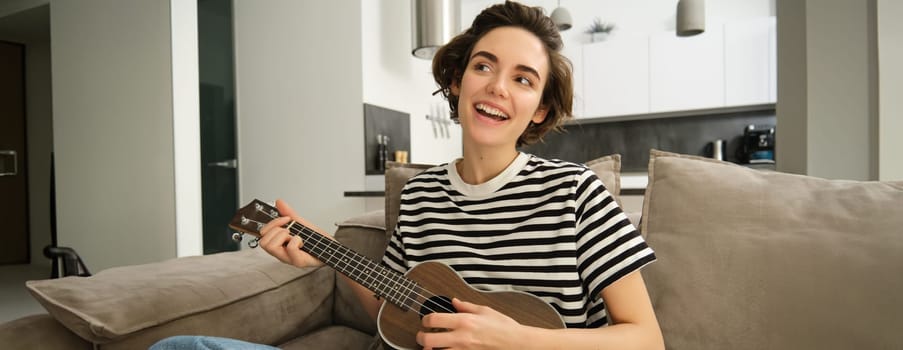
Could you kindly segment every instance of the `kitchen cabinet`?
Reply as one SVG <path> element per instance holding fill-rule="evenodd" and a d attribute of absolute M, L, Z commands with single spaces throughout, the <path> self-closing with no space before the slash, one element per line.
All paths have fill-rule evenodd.
<path fill-rule="evenodd" d="M 775 102 L 776 88 L 776 66 L 775 37 L 774 33 L 775 21 L 773 17 L 727 23 L 724 27 L 725 96 L 725 106 L 737 106 L 770 103 Z"/>
<path fill-rule="evenodd" d="M 768 103 L 777 103 L 777 44 L 776 21 L 774 17 L 770 17 L 770 21 L 767 25 L 768 29 L 769 45 L 769 98 Z"/>
<path fill-rule="evenodd" d="M 687 37 L 678 37 L 671 31 L 650 36 L 649 43 L 650 89 L 650 113 L 711 108 L 724 106 L 725 91 L 724 82 L 724 46 L 723 31 L 718 28 L 709 28 L 703 34 Z"/>
<path fill-rule="evenodd" d="M 648 36 L 619 37 L 583 46 L 583 83 L 585 95 L 584 108 L 585 115 L 591 117 L 599 117 L 649 113 L 649 101 L 649 47 Z"/>
<path fill-rule="evenodd" d="M 597 118 L 747 106 L 776 102 L 776 26 L 774 17 L 766 17 L 710 26 L 703 34 L 687 37 L 677 37 L 673 31 L 656 33 L 651 35 L 617 35 L 603 42 L 582 45 L 582 56 L 576 53 L 578 47 L 566 52 L 574 61 L 577 101 L 574 114 L 586 118 Z"/>

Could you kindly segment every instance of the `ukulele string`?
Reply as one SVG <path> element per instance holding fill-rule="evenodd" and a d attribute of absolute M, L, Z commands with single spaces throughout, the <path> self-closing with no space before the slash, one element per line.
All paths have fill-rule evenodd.
<path fill-rule="evenodd" d="M 408 288 L 415 295 L 422 298 L 426 301 L 433 297 L 437 297 L 437 295 L 413 282 L 413 286 Z M 312 238 L 311 243 L 318 244 L 328 244 L 331 242 L 323 242 L 329 239 L 321 236 L 323 236 L 307 228 L 307 234 Z M 407 296 L 403 296 L 403 301 L 411 301 L 413 305 L 417 306 L 430 312 L 438 312 L 424 303 L 422 303 L 408 294 Z M 299 224 L 297 225 L 300 226 L 297 233 L 293 231 L 294 226 L 297 222 L 293 220 L 288 226 L 287 228 L 292 235 L 298 235 L 306 229 L 303 225 Z M 433 303 L 437 306 L 444 312 L 451 313 L 455 313 L 455 311 L 447 308 L 443 305 L 437 303 Z M 276 219 L 278 216 L 262 210 L 258 210 L 271 219 Z M 423 291 L 426 295 L 422 294 L 417 289 Z M 405 279 L 404 276 L 398 276 Z M 362 271 L 354 271 L 357 272 L 364 272 Z"/>
<path fill-rule="evenodd" d="M 289 230 L 293 235 L 297 235 L 301 232 L 304 232 L 310 235 L 311 243 L 316 244 L 337 244 L 337 243 L 324 237 L 321 235 L 299 224 L 300 228 L 298 233 L 292 231 L 292 227 L 295 222 L 294 221 L 288 226 Z M 399 281 L 391 281 L 399 284 L 404 285 L 401 281 L 409 281 L 414 284 L 410 287 L 403 287 L 407 290 L 417 296 L 427 300 L 436 295 L 420 286 L 414 282 L 402 276 L 396 276 L 402 279 Z M 417 306 L 430 312 L 438 312 L 426 304 L 419 301 L 409 294 L 402 297 L 402 301 L 411 301 L 414 306 Z M 440 304 L 434 303 L 434 305 L 440 307 L 442 312 L 453 313 L 456 311 L 451 310 Z M 353 266 L 354 272 L 365 272 L 354 267 Z M 427 293 L 427 295 L 421 294 L 418 289 Z M 384 279 L 382 285 L 388 286 Z M 346 254 L 343 253 L 343 257 L 347 258 Z"/>

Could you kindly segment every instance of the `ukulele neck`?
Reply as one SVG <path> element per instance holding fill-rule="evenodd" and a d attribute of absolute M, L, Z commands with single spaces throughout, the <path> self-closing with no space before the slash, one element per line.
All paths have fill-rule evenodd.
<path fill-rule="evenodd" d="M 412 296 L 419 287 L 416 283 L 395 271 L 384 266 L 353 250 L 306 227 L 299 223 L 293 221 L 287 227 L 292 235 L 300 236 L 304 242 L 301 249 L 332 268 L 372 291 L 377 295 L 405 310 L 409 310 L 413 300 Z"/>

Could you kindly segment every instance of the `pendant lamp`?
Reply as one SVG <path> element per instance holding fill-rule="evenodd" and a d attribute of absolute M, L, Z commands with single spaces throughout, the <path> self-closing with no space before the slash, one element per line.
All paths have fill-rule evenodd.
<path fill-rule="evenodd" d="M 679 0 L 678 2 L 677 9 L 676 32 L 678 36 L 693 36 L 704 32 L 705 28 L 705 5 L 704 0 Z"/>
<path fill-rule="evenodd" d="M 555 24 L 559 31 L 566 31 L 572 27 L 572 19 L 570 14 L 568 10 L 560 6 L 560 1 L 558 1 L 558 7 L 551 13 L 550 17 L 553 23 Z"/>
<path fill-rule="evenodd" d="M 412 53 L 415 57 L 430 60 L 441 45 L 445 44 L 460 31 L 460 0 L 411 0 L 412 16 Z"/>

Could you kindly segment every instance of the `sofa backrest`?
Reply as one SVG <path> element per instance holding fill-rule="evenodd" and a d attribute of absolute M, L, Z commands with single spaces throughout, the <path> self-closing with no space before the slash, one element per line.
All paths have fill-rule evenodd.
<path fill-rule="evenodd" d="M 645 196 L 642 229 L 659 260 L 643 269 L 643 273 L 668 349 L 903 349 L 900 327 L 903 322 L 903 212 L 903 182 L 867 182 L 832 180 L 753 169 L 710 159 L 653 151 L 649 168 L 650 178 Z"/>

